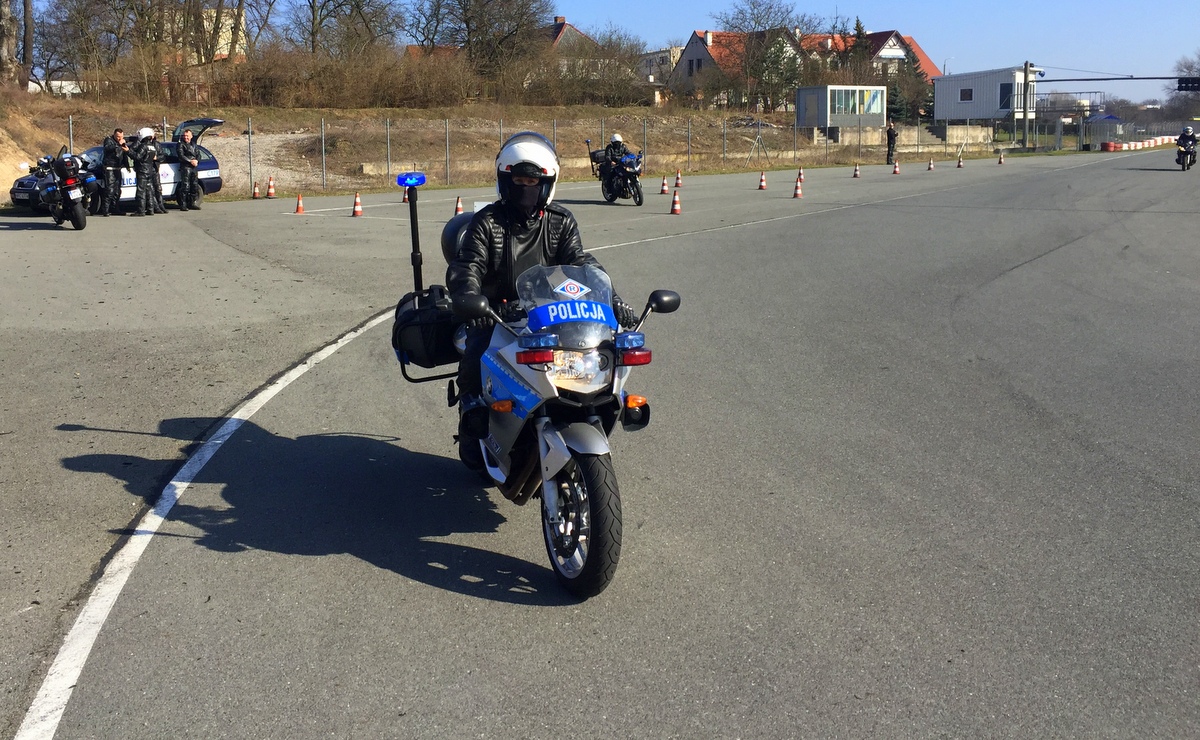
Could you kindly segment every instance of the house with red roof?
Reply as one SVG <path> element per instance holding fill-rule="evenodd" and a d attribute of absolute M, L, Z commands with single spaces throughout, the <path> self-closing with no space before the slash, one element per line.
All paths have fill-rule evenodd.
<path fill-rule="evenodd" d="M 827 70 L 836 70 L 846 63 L 856 42 L 853 35 L 801 34 L 799 29 L 775 29 L 751 34 L 721 31 L 696 30 L 690 38 L 669 78 L 670 88 L 678 94 L 691 97 L 706 97 L 717 105 L 742 102 L 729 100 L 732 90 L 748 88 L 745 70 L 746 50 L 751 43 L 774 45 L 777 59 L 799 59 L 807 66 L 816 65 Z M 903 36 L 896 30 L 868 33 L 865 41 L 868 47 L 865 59 L 873 71 L 881 75 L 894 75 L 909 63 L 909 54 L 915 59 L 920 70 L 930 80 L 940 74 L 934 62 L 911 36 Z"/>

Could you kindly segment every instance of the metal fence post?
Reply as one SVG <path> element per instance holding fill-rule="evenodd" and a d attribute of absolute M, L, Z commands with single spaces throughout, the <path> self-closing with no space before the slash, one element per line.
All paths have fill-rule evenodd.
<path fill-rule="evenodd" d="M 648 123 L 646 118 L 643 118 L 643 145 L 642 149 L 643 153 L 643 171 L 647 170 L 646 169 L 644 159 L 645 161 L 645 153 L 648 149 L 648 139 L 647 135 L 648 127 Z"/>
<path fill-rule="evenodd" d="M 253 160 L 252 139 L 253 135 L 252 130 L 252 121 L 251 117 L 247 117 L 247 124 L 248 148 L 249 181 L 252 188 L 254 183 L 253 170 Z"/>
<path fill-rule="evenodd" d="M 391 166 L 391 152 L 390 129 L 390 118 L 385 118 L 386 153 L 386 174 L 390 180 Z"/>
<path fill-rule="evenodd" d="M 504 141 L 504 136 L 503 121 L 502 117 L 499 121 L 499 132 L 500 146 L 503 147 Z"/>
<path fill-rule="evenodd" d="M 689 116 L 687 131 L 687 168 L 690 172 L 692 169 L 692 118 Z"/>
<path fill-rule="evenodd" d="M 450 185 L 450 138 L 449 121 L 447 117 L 445 120 L 445 162 L 446 184 Z"/>
<path fill-rule="evenodd" d="M 557 119 L 552 119 L 552 144 L 557 152 Z"/>
<path fill-rule="evenodd" d="M 722 167 L 726 166 L 727 160 L 727 119 L 723 118 L 722 125 Z"/>
<path fill-rule="evenodd" d="M 69 138 L 68 147 L 71 153 L 74 153 L 73 136 L 73 116 L 69 114 L 68 119 L 68 136 Z"/>

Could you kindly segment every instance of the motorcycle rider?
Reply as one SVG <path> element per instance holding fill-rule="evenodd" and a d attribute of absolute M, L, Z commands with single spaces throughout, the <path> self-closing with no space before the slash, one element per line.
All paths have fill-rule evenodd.
<path fill-rule="evenodd" d="M 1185 126 L 1177 141 L 1177 146 L 1191 146 L 1195 147 L 1197 143 L 1197 138 L 1191 126 Z"/>
<path fill-rule="evenodd" d="M 597 260 L 583 250 L 578 224 L 570 210 L 552 202 L 560 169 L 556 149 L 546 137 L 531 131 L 515 134 L 502 145 L 496 159 L 497 201 L 478 211 L 471 220 L 462 247 L 448 267 L 446 281 L 451 296 L 485 295 L 493 307 L 504 317 L 504 303 L 517 301 L 516 279 L 524 270 L 537 265 L 594 265 L 603 270 Z M 492 331 L 490 318 L 468 322 L 465 350 L 458 371 L 460 421 L 458 438 L 460 459 L 470 470 L 484 471 L 484 462 L 478 441 L 487 435 L 488 410 L 482 397 L 481 359 L 490 342 Z M 636 326 L 639 315 L 613 292 L 613 310 L 620 325 L 628 327 Z"/>
<path fill-rule="evenodd" d="M 106 137 L 103 143 L 102 163 L 105 191 L 99 215 L 107 217 L 113 212 L 118 211 L 123 177 L 121 172 L 130 154 L 130 149 L 125 140 L 123 129 L 115 128 L 111 136 Z"/>
<path fill-rule="evenodd" d="M 138 140 L 132 148 L 136 181 L 136 193 L 134 209 L 129 215 L 134 216 L 143 216 L 152 215 L 156 212 L 154 200 L 155 196 L 153 182 L 159 180 L 159 174 L 157 160 L 158 148 L 154 138 L 154 130 L 148 127 L 138 130 Z"/>
<path fill-rule="evenodd" d="M 182 139 L 177 146 L 179 162 L 179 182 L 177 186 L 177 202 L 180 211 L 188 211 L 189 209 L 200 210 L 199 204 L 195 202 L 199 187 L 197 176 L 199 153 L 197 145 L 192 142 L 193 135 L 191 129 L 185 129 L 182 135 Z"/>
<path fill-rule="evenodd" d="M 622 136 L 618 133 L 614 133 L 611 138 L 609 143 L 605 148 L 605 161 L 601 166 L 601 178 L 608 181 L 616 170 L 615 165 L 619 164 L 624 156 L 631 153 L 624 143 Z M 613 184 L 609 183 L 608 187 L 611 188 Z"/>

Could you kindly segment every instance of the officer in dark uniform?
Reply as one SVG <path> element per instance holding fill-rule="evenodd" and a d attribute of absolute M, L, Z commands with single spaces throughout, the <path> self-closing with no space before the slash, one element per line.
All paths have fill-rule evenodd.
<path fill-rule="evenodd" d="M 153 129 L 149 129 L 151 133 L 150 146 L 154 152 L 154 165 L 153 176 L 150 180 L 152 188 L 152 205 L 154 214 L 166 214 L 167 212 L 163 198 L 161 184 L 161 171 L 159 165 L 166 161 L 166 152 L 155 136 Z"/>
<path fill-rule="evenodd" d="M 130 152 L 129 146 L 125 141 L 122 128 L 117 128 L 103 142 L 102 164 L 105 190 L 104 200 L 101 204 L 99 215 L 107 217 L 113 212 L 119 211 L 120 192 L 122 185 L 122 176 L 121 171 L 126 165 Z"/>
<path fill-rule="evenodd" d="M 196 202 L 199 186 L 197 174 L 199 155 L 198 146 L 192 142 L 193 135 L 191 129 L 185 129 L 182 135 L 182 139 L 177 145 L 177 151 L 179 162 L 179 181 L 177 185 L 176 198 L 180 212 L 191 209 L 200 210 L 200 206 Z"/>
<path fill-rule="evenodd" d="M 132 148 L 136 178 L 136 189 L 135 206 L 131 216 L 146 216 L 155 214 L 154 201 L 155 196 L 153 182 L 159 179 L 157 159 L 158 149 L 153 130 L 147 127 L 138 130 L 139 139 Z"/>

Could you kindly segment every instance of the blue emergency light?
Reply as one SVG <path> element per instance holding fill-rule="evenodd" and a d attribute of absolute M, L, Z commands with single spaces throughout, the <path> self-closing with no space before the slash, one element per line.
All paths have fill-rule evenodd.
<path fill-rule="evenodd" d="M 408 172 L 397 175 L 397 185 L 402 188 L 417 187 L 425 184 L 426 180 L 425 174 L 421 172 Z"/>

